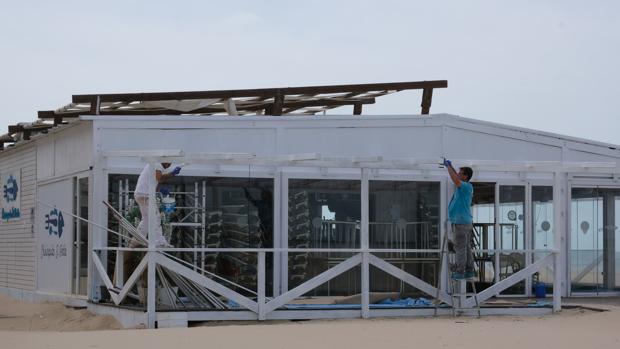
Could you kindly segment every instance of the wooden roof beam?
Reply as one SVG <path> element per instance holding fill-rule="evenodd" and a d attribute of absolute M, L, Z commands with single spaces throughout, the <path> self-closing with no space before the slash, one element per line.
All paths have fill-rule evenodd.
<path fill-rule="evenodd" d="M 355 99 L 333 100 L 325 100 L 303 101 L 289 103 L 285 103 L 285 110 L 283 110 L 283 114 L 289 114 L 294 111 L 307 107 L 322 106 L 330 107 L 328 109 L 349 105 L 354 105 L 373 104 L 376 102 L 374 98 L 367 98 L 365 99 Z"/>
<path fill-rule="evenodd" d="M 337 107 L 346 105 L 363 104 L 373 104 L 377 101 L 373 98 L 367 98 L 363 99 L 321 99 L 294 101 L 288 101 L 284 100 L 282 106 L 282 111 L 280 115 L 289 113 L 292 111 L 312 106 L 326 106 Z M 110 110 L 100 109 L 100 115 L 170 115 L 193 114 L 202 114 L 227 113 L 226 109 L 223 107 L 207 107 L 194 110 L 190 112 L 185 112 L 177 110 L 169 109 L 134 110 L 130 109 L 116 110 Z M 38 115 L 40 119 L 71 118 L 79 117 L 81 115 L 89 115 L 88 111 L 56 114 L 54 111 L 39 111 Z M 275 104 L 271 102 L 261 103 L 257 103 L 250 106 L 237 105 L 237 109 L 241 112 L 264 110 Z M 274 115 L 269 113 L 265 115 Z"/>
<path fill-rule="evenodd" d="M 272 97 L 278 94 L 286 95 L 297 94 L 309 94 L 358 92 L 361 93 L 372 91 L 389 90 L 397 90 L 447 88 L 447 80 L 435 80 L 431 81 L 401 82 L 385 83 L 339 85 L 274 88 L 252 89 L 199 91 L 173 92 L 139 93 L 100 94 L 72 95 L 72 103 L 91 103 L 91 105 L 95 105 L 106 102 L 113 102 L 122 101 L 126 102 L 139 101 L 176 100 L 197 99 L 220 98 L 224 99 L 238 97 L 261 97 L 265 96 Z"/>
<path fill-rule="evenodd" d="M 421 106 L 421 114 L 425 115 L 429 114 L 432 101 L 432 97 L 433 89 L 431 88 L 425 88 L 423 90 Z"/>

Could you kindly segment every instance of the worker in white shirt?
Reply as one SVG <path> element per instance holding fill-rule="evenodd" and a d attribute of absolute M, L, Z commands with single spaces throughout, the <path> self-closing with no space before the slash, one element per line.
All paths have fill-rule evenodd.
<path fill-rule="evenodd" d="M 138 226 L 138 232 L 146 238 L 148 237 L 149 201 L 149 193 L 156 191 L 157 185 L 179 174 L 182 167 L 175 167 L 171 172 L 163 173 L 167 169 L 172 165 L 169 163 L 162 163 L 159 165 L 151 166 L 151 164 L 147 164 L 142 171 L 138 179 L 134 195 L 134 197 L 140 209 L 141 215 L 141 220 Z M 171 247 L 163 235 L 159 216 L 156 220 L 156 225 L 154 229 L 154 239 L 157 247 Z"/>

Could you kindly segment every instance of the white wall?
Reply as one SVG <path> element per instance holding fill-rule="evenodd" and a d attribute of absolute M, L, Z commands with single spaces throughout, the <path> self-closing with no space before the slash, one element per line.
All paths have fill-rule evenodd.
<path fill-rule="evenodd" d="M 36 288 L 35 251 L 35 239 L 33 231 L 33 218 L 36 176 L 36 151 L 33 143 L 29 143 L 14 149 L 10 149 L 0 152 L 0 172 L 16 169 L 21 169 L 20 202 L 21 219 L 7 221 L 0 221 L 0 287 L 6 287 L 19 289 L 32 290 Z"/>
<path fill-rule="evenodd" d="M 578 139 L 447 115 L 425 116 L 314 116 L 292 117 L 148 117 L 95 117 L 95 127 L 100 136 L 96 145 L 101 151 L 112 150 L 182 149 L 188 152 L 244 152 L 262 155 L 287 154 L 317 152 L 325 156 L 369 156 L 380 155 L 386 158 L 413 157 L 418 158 L 439 158 L 443 156 L 454 159 L 501 160 L 511 161 L 620 161 L 620 150 L 597 142 Z M 115 160 L 109 165 L 135 163 L 135 160 Z"/>
<path fill-rule="evenodd" d="M 73 173 L 80 171 L 88 170 L 92 163 L 92 124 L 89 122 L 79 122 L 81 123 L 60 128 L 44 137 L 40 137 L 37 141 L 37 180 L 42 181 Z"/>
<path fill-rule="evenodd" d="M 66 213 L 73 212 L 73 178 L 68 178 L 63 180 L 37 186 L 37 196 L 40 202 L 37 207 L 35 230 L 37 245 L 37 290 L 58 293 L 71 293 L 72 272 L 73 236 L 74 230 L 73 217 Z M 43 203 L 53 204 L 55 208 L 47 206 Z"/>

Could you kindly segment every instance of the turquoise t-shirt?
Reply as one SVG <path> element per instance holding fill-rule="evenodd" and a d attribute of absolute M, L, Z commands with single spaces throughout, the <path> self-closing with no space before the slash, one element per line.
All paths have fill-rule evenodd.
<path fill-rule="evenodd" d="M 473 186 L 468 182 L 462 181 L 460 186 L 456 188 L 448 207 L 448 211 L 449 219 L 452 224 L 473 224 L 471 209 L 471 206 L 473 194 Z"/>

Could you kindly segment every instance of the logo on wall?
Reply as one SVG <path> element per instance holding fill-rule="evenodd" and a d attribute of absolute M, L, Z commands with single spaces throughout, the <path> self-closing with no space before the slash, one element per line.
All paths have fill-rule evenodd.
<path fill-rule="evenodd" d="M 21 170 L 15 170 L 4 173 L 0 176 L 0 182 L 2 186 L 0 205 L 2 220 L 7 221 L 21 218 L 20 205 L 20 186 Z"/>
<path fill-rule="evenodd" d="M 49 235 L 56 235 L 60 238 L 62 236 L 64 225 L 64 219 L 61 211 L 60 211 L 55 208 L 50 211 L 50 213 L 45 215 L 45 228 L 48 232 Z"/>
<path fill-rule="evenodd" d="M 9 175 L 9 176 L 6 182 L 3 187 L 3 196 L 7 202 L 9 202 L 16 201 L 19 189 L 18 183 L 17 180 L 12 176 L 14 175 Z"/>

